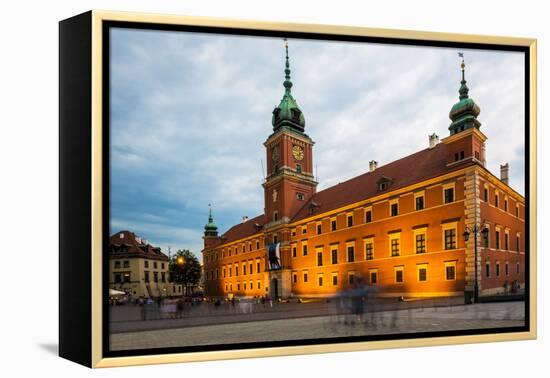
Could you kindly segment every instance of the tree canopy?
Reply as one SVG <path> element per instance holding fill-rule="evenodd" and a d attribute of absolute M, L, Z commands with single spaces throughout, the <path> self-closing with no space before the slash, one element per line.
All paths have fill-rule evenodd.
<path fill-rule="evenodd" d="M 201 276 L 201 267 L 198 259 L 190 250 L 179 250 L 173 255 L 172 255 L 169 263 L 170 275 L 170 279 L 172 282 L 186 286 L 195 285 L 199 283 Z"/>

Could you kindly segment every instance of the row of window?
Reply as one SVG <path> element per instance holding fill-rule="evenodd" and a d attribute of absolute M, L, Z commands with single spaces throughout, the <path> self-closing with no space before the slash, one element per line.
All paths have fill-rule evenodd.
<path fill-rule="evenodd" d="M 456 261 L 444 262 L 444 276 L 446 281 L 452 281 L 456 280 Z M 424 282 L 428 280 L 428 264 L 423 263 L 416 266 L 416 282 Z M 395 266 L 393 270 L 393 283 L 400 284 L 405 283 L 405 270 L 404 266 Z M 369 269 L 368 274 L 368 284 L 375 285 L 379 283 L 379 269 Z M 356 280 L 356 274 L 353 270 L 347 273 L 347 283 L 352 286 Z M 334 287 L 339 285 L 339 272 L 330 273 L 331 279 L 331 283 Z M 326 274 L 320 273 L 317 276 L 317 286 L 322 287 L 325 283 L 324 278 Z M 309 283 L 309 275 L 308 271 L 301 271 L 302 279 L 301 283 Z M 298 272 L 292 272 L 292 284 L 299 284 Z"/>
<path fill-rule="evenodd" d="M 500 196 L 499 192 L 495 192 L 493 199 L 493 205 L 498 208 L 500 208 Z M 483 201 L 487 203 L 490 203 L 489 193 L 489 189 L 488 187 L 484 187 L 483 194 Z M 503 203 L 504 203 L 503 208 L 504 211 L 507 212 L 509 211 L 508 200 L 505 196 Z M 519 207 L 519 203 L 516 203 L 515 210 L 515 216 L 519 218 L 519 211 L 520 211 Z"/>
<path fill-rule="evenodd" d="M 256 269 L 254 272 L 254 263 L 252 262 L 244 263 L 240 264 L 236 263 L 234 265 L 224 266 L 222 268 L 222 278 L 233 277 L 233 273 L 235 276 L 244 275 L 249 275 L 254 274 L 261 273 L 261 262 L 258 258 L 256 261 Z M 219 278 L 219 273 L 218 269 L 214 270 L 205 272 L 206 280 L 211 280 Z M 240 266 L 242 269 L 241 271 L 239 268 Z"/>
<path fill-rule="evenodd" d="M 222 256 L 223 258 L 238 254 L 240 249 L 242 253 L 249 252 L 253 251 L 253 246 L 255 246 L 255 250 L 259 250 L 261 245 L 259 240 L 255 240 L 254 242 L 250 241 L 248 244 L 244 243 L 240 246 L 236 246 L 228 247 L 226 251 L 225 248 L 222 252 Z M 214 261 L 217 261 L 219 256 L 217 251 L 215 253 L 208 255 L 204 255 L 204 262 L 206 263 Z"/>
<path fill-rule="evenodd" d="M 115 283 L 127 283 L 131 282 L 131 272 L 123 272 L 121 273 L 114 273 L 114 279 Z M 144 271 L 144 281 L 147 283 L 151 282 L 150 281 L 150 272 L 148 271 Z M 158 283 L 159 281 L 159 272 L 153 272 L 153 282 Z M 165 283 L 166 281 L 166 273 L 164 272 L 160 272 L 160 282 Z"/>
<path fill-rule="evenodd" d="M 245 280 L 245 282 L 242 282 L 242 286 L 243 290 L 253 290 L 254 286 L 253 281 L 249 281 L 248 284 Z M 228 292 L 232 292 L 233 290 L 233 284 L 231 283 L 225 283 L 225 291 Z M 261 289 L 261 281 L 257 279 L 256 284 L 256 289 Z M 237 291 L 241 291 L 241 283 L 239 282 L 237 283 L 236 284 L 236 289 Z"/>
<path fill-rule="evenodd" d="M 128 260 L 123 260 L 122 262 L 119 260 L 115 260 L 114 263 L 114 268 L 117 269 L 126 268 L 130 268 L 130 261 Z M 150 263 L 147 259 L 144 262 L 144 268 L 148 268 L 150 267 Z M 157 261 L 153 261 L 153 269 L 158 269 L 159 265 Z M 160 266 L 163 271 L 165 268 L 165 263 L 161 261 Z"/>
<path fill-rule="evenodd" d="M 427 227 L 413 230 L 414 236 L 414 253 L 419 254 L 427 253 Z M 444 236 L 443 248 L 446 250 L 452 250 L 457 248 L 457 233 L 456 224 L 451 226 L 444 226 L 443 232 Z M 397 232 L 388 234 L 389 240 L 389 256 L 393 257 L 397 257 L 401 255 L 401 233 Z M 368 237 L 364 239 L 364 260 L 370 260 L 374 259 L 374 237 Z M 356 259 L 355 246 L 355 242 L 346 242 L 346 262 L 354 262 Z M 338 245 L 330 245 L 331 264 L 338 264 Z M 316 247 L 317 257 L 317 266 L 323 265 L 323 247 Z M 308 244 L 304 241 L 302 245 L 302 256 L 308 256 Z M 291 253 L 293 258 L 297 258 L 297 246 L 292 244 Z"/>
<path fill-rule="evenodd" d="M 444 187 L 443 192 L 443 200 L 445 204 L 451 203 L 455 201 L 454 186 Z M 424 194 L 415 195 L 415 210 L 418 211 L 425 209 L 425 198 Z M 390 200 L 390 216 L 394 217 L 399 215 L 399 199 Z M 369 207 L 365 209 L 364 223 L 371 223 L 373 220 L 373 214 L 372 209 Z M 353 213 L 346 214 L 346 225 L 348 228 L 354 226 L 355 222 Z M 335 217 L 330 219 L 330 231 L 337 231 L 337 222 Z M 321 222 L 317 222 L 315 229 L 317 234 L 322 234 L 323 231 Z M 301 234 L 307 234 L 307 225 L 301 226 Z M 292 229 L 291 233 L 293 237 L 296 236 L 296 229 Z"/>
<path fill-rule="evenodd" d="M 496 228 L 494 232 L 495 248 L 496 249 L 510 250 L 510 239 L 509 232 L 505 230 L 504 237 L 504 245 L 501 244 L 501 235 L 500 228 Z M 481 232 L 482 242 L 482 246 L 485 248 L 490 248 L 490 232 L 488 228 L 486 228 Z M 520 235 L 518 232 L 516 235 L 515 251 L 520 252 L 521 244 Z"/>
<path fill-rule="evenodd" d="M 490 261 L 486 261 L 485 270 L 485 276 L 489 278 L 490 276 L 491 278 L 491 272 L 492 270 Z M 500 278 L 501 274 L 500 263 L 498 260 L 495 264 L 495 276 Z M 508 277 L 510 273 L 509 268 L 509 263 L 505 262 L 504 268 L 505 267 L 504 275 Z M 516 261 L 516 274 L 520 274 L 520 263 Z"/>

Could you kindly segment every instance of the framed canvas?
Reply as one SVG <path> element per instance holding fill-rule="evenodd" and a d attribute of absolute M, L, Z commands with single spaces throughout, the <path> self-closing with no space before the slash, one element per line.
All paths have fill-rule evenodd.
<path fill-rule="evenodd" d="M 91 11 L 60 22 L 60 356 L 90 367 L 99 367 L 529 339 L 536 336 L 536 40 L 531 39 L 325 25 L 275 23 L 162 15 Z"/>

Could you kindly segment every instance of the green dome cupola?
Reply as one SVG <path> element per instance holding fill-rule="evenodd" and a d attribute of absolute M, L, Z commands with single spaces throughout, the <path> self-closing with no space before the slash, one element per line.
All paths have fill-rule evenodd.
<path fill-rule="evenodd" d="M 209 236 L 216 237 L 218 236 L 217 226 L 214 222 L 210 205 L 209 203 L 209 212 L 208 223 L 204 226 L 205 232 L 205 236 Z"/>
<path fill-rule="evenodd" d="M 474 127 L 478 129 L 480 128 L 481 124 L 477 119 L 477 117 L 480 113 L 480 107 L 468 96 L 469 90 L 468 86 L 466 85 L 465 74 L 465 65 L 462 52 L 458 55 L 463 58 L 461 64 L 462 76 L 461 85 L 459 89 L 459 102 L 454 104 L 449 114 L 449 117 L 452 122 L 449 128 L 451 136 L 457 133 Z"/>
<path fill-rule="evenodd" d="M 273 130 L 276 132 L 283 127 L 289 128 L 302 133 L 304 132 L 305 124 L 305 118 L 296 101 L 291 94 L 291 89 L 293 85 L 291 81 L 290 73 L 291 73 L 289 62 L 288 49 L 288 44 L 285 38 L 286 59 L 285 68 L 285 80 L 283 84 L 285 88 L 285 92 L 279 106 L 274 109 L 272 119 Z"/>

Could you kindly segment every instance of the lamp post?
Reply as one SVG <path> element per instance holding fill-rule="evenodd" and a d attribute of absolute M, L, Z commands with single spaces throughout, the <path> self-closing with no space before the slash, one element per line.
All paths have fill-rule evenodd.
<path fill-rule="evenodd" d="M 478 286 L 478 269 L 477 265 L 478 245 L 477 240 L 479 231 L 485 234 L 489 230 L 482 224 L 475 224 L 472 231 L 471 231 L 467 225 L 463 234 L 464 241 L 467 242 L 471 233 L 473 231 L 474 237 L 474 303 L 478 302 L 479 291 Z"/>
<path fill-rule="evenodd" d="M 180 255 L 179 254 L 176 258 L 176 263 L 179 267 L 183 267 L 185 264 L 185 260 L 184 256 Z M 187 289 L 185 285 L 184 288 L 184 293 L 182 294 L 186 295 L 187 293 Z"/>

